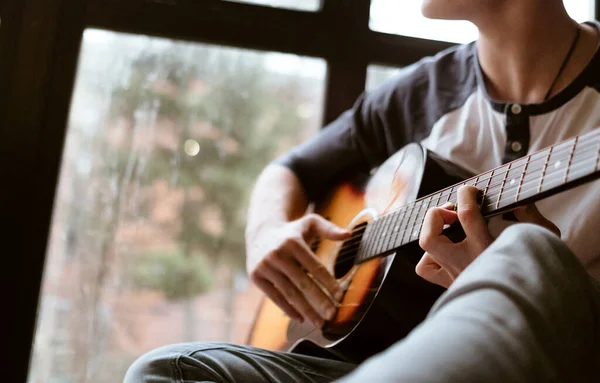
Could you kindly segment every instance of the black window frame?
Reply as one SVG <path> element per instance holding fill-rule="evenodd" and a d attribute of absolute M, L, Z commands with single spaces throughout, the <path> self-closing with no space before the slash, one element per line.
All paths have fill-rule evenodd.
<path fill-rule="evenodd" d="M 54 200 L 82 36 L 85 29 L 93 28 L 247 48 L 311 56 L 325 59 L 328 66 L 323 124 L 328 123 L 349 107 L 364 90 L 368 64 L 405 66 L 454 44 L 377 32 L 369 28 L 370 0 L 322 0 L 322 8 L 318 12 L 299 11 L 218 0 L 0 0 L 0 173 L 4 185 L 0 189 L 2 240 L 6 266 L 0 272 L 0 293 L 2 309 L 2 349 L 9 354 L 2 358 L 11 364 L 0 370 L 0 380 L 8 382 L 26 382 L 36 323 L 36 316 Z M 600 0 L 596 0 L 596 19 L 600 18 Z"/>

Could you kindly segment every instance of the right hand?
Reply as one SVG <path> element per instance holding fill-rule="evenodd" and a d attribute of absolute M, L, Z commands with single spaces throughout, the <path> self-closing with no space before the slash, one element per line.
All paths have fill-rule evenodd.
<path fill-rule="evenodd" d="M 276 226 L 262 227 L 247 239 L 247 267 L 251 280 L 290 317 L 300 322 L 307 320 L 320 329 L 326 321 L 334 317 L 337 307 L 320 287 L 321 285 L 338 303 L 343 295 L 343 291 L 335 279 L 318 259 L 308 244 L 316 238 L 335 240 L 344 240 L 350 237 L 350 232 L 337 226 L 316 214 L 309 214 L 297 220 Z"/>

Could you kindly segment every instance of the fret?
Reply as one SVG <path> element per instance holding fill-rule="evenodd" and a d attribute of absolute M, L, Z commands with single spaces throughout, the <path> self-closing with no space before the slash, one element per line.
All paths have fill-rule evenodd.
<path fill-rule="evenodd" d="M 522 173 L 527 161 L 527 157 L 522 157 L 517 160 L 511 163 L 507 172 L 505 180 L 502 186 L 500 202 L 497 207 L 502 208 L 511 205 L 516 198 L 517 190 Z"/>
<path fill-rule="evenodd" d="M 552 152 L 552 151 L 554 147 L 550 147 L 548 151 L 548 156 L 547 154 L 546 158 L 542 171 L 541 176 L 540 174 L 539 184 L 537 188 L 537 193 L 540 193 L 541 191 L 542 186 L 543 182 Z"/>
<path fill-rule="evenodd" d="M 489 176 L 487 179 L 486 186 L 485 186 L 482 194 L 484 198 L 486 198 L 488 193 L 492 178 L 493 172 L 492 170 L 490 173 L 489 171 Z"/>
<path fill-rule="evenodd" d="M 377 248 L 375 250 L 377 254 L 381 254 L 383 252 L 383 248 L 385 245 L 385 239 L 387 228 L 387 222 L 390 217 L 390 216 L 386 214 L 381 217 L 381 223 L 380 221 L 381 229 L 379 232 L 377 244 Z"/>
<path fill-rule="evenodd" d="M 502 193 L 503 193 L 507 178 L 508 178 L 508 174 L 512 165 L 512 162 L 508 164 L 507 169 L 504 174 L 504 176 L 500 187 L 500 191 L 499 191 L 495 207 L 498 209 L 500 204 Z"/>
<path fill-rule="evenodd" d="M 440 205 L 441 200 L 443 195 L 443 193 L 438 193 L 438 195 L 437 193 L 438 197 L 437 201 L 434 206 L 439 207 Z"/>
<path fill-rule="evenodd" d="M 403 220 L 398 233 L 398 237 L 396 240 L 399 246 L 404 244 L 403 239 L 407 229 L 412 212 L 414 208 L 414 204 L 410 204 L 412 205 L 408 205 L 404 213 Z"/>
<path fill-rule="evenodd" d="M 374 227 L 370 224 L 373 222 L 368 222 L 363 235 L 361 239 L 361 243 L 360 243 L 357 256 L 359 260 L 361 260 L 365 259 L 368 255 L 368 248 L 371 241 L 371 235 L 373 228 Z"/>
<path fill-rule="evenodd" d="M 448 191 L 446 190 L 442 190 L 439 194 L 438 200 L 436 204 L 436 206 L 443 206 L 446 202 L 447 197 L 445 193 Z"/>
<path fill-rule="evenodd" d="M 393 227 L 394 229 L 396 215 L 392 213 L 390 218 L 386 224 L 386 235 L 384 238 L 384 250 L 382 251 L 387 251 L 392 249 L 393 247 L 392 236 L 393 238 Z"/>
<path fill-rule="evenodd" d="M 488 211 L 487 207 L 488 205 L 484 202 L 487 200 L 488 196 L 489 190 L 493 176 L 494 170 L 488 172 L 489 176 L 487 179 L 487 181 L 482 193 L 482 204 L 483 208 L 482 209 L 482 213 L 484 213 Z"/>
<path fill-rule="evenodd" d="M 478 176 L 473 180 L 475 181 L 467 181 L 466 185 L 477 187 L 477 184 L 479 180 L 480 176 Z"/>
<path fill-rule="evenodd" d="M 448 194 L 446 201 L 443 203 L 446 204 L 451 201 L 450 200 L 450 199 L 452 192 L 452 188 L 450 188 Z"/>
<path fill-rule="evenodd" d="M 389 228 L 388 245 L 388 249 L 396 248 L 395 247 L 395 240 L 394 242 L 396 232 L 395 231 L 398 226 L 399 221 L 400 217 L 400 210 L 397 210 L 390 214 L 392 214 L 392 218 L 390 221 Z"/>
<path fill-rule="evenodd" d="M 381 228 L 379 233 L 378 234 L 378 242 L 374 252 L 377 254 L 381 254 L 384 250 L 386 242 L 386 238 L 388 227 L 388 223 L 390 216 L 389 214 L 385 214 L 382 218 L 381 223 L 380 221 Z"/>
<path fill-rule="evenodd" d="M 381 217 L 378 217 L 371 222 L 371 225 L 373 225 L 372 235 L 368 249 L 367 254 L 367 256 L 373 256 L 378 254 L 375 251 L 376 248 L 380 238 L 380 229 Z"/>
<path fill-rule="evenodd" d="M 522 171 L 517 189 L 514 202 L 518 202 L 521 189 L 523 184 L 524 178 L 530 162 L 531 156 L 532 155 L 529 155 L 525 164 Z"/>
<path fill-rule="evenodd" d="M 402 236 L 400 235 L 399 235 L 401 231 L 401 226 L 404 221 L 404 218 L 406 214 L 406 208 L 403 208 L 399 213 L 399 217 L 398 221 L 395 225 L 393 230 L 394 234 L 393 245 L 394 243 L 394 248 L 398 248 L 401 244 L 398 240 L 399 236 L 401 240 Z"/>
<path fill-rule="evenodd" d="M 379 249 L 378 250 L 379 253 L 383 253 L 388 250 L 389 238 L 391 232 L 391 228 L 390 223 L 393 217 L 393 215 L 388 213 L 386 213 L 382 224 L 383 225 L 383 229 L 381 235 L 381 245 Z"/>
<path fill-rule="evenodd" d="M 456 185 L 458 186 L 453 187 L 451 191 L 450 196 L 449 203 L 450 203 L 455 206 L 457 205 L 458 201 L 458 189 L 460 186 Z"/>
<path fill-rule="evenodd" d="M 578 143 L 579 136 L 576 136 L 570 151 L 568 162 L 566 167 L 564 176 L 563 181 L 563 183 L 566 183 L 572 162 L 577 143 Z"/>
<path fill-rule="evenodd" d="M 371 221 L 369 222 L 366 227 L 359 246 L 358 253 L 358 257 L 360 261 L 369 257 L 368 249 L 372 242 L 372 233 L 374 226 Z"/>
<path fill-rule="evenodd" d="M 461 187 L 466 185 L 466 182 L 462 182 L 462 183 L 455 185 L 452 189 L 452 194 L 454 194 L 457 196 L 451 200 L 455 201 L 454 203 L 455 209 L 455 211 L 458 203 L 458 189 Z"/>
<path fill-rule="evenodd" d="M 431 205 L 431 200 L 432 202 L 433 198 L 429 198 L 429 200 L 424 211 L 423 217 L 418 216 L 418 224 L 417 237 L 412 239 L 418 239 L 420 235 L 424 221 L 424 218 Z"/>
<path fill-rule="evenodd" d="M 390 213 L 391 216 L 387 224 L 386 234 L 385 241 L 385 252 L 394 248 L 394 244 L 393 240 L 394 234 L 394 229 L 396 225 L 396 222 L 398 218 L 398 215 L 396 211 L 392 212 L 394 213 Z"/>
<path fill-rule="evenodd" d="M 371 256 L 376 255 L 375 251 L 380 235 L 378 235 L 380 231 L 380 218 L 376 218 L 376 219 L 372 221 L 373 228 L 372 232 L 369 246 L 368 251 L 368 256 Z"/>
<path fill-rule="evenodd" d="M 412 231 L 415 228 L 411 226 L 414 222 L 414 218 L 413 213 L 417 204 L 420 201 L 416 201 L 418 202 L 411 205 L 410 213 L 408 215 L 408 219 L 405 218 L 406 223 L 407 223 L 404 231 L 402 237 L 402 241 L 400 243 L 405 244 L 409 242 Z"/>
<path fill-rule="evenodd" d="M 416 210 L 416 211 L 417 212 L 413 211 L 413 216 L 411 222 L 410 230 L 407 231 L 408 236 L 407 238 L 407 242 L 409 242 L 415 239 L 415 233 L 418 239 L 418 233 L 417 226 L 422 208 L 424 207 L 424 200 L 420 200 L 420 204 Z"/>
<path fill-rule="evenodd" d="M 596 163 L 594 169 L 595 170 L 600 170 L 599 168 L 600 162 L 600 142 L 598 145 L 596 159 Z"/>
<path fill-rule="evenodd" d="M 456 205 L 456 200 L 453 196 L 453 194 L 457 193 L 454 189 L 458 186 L 454 186 L 450 188 L 448 197 L 446 203 L 449 204 Z"/>
<path fill-rule="evenodd" d="M 418 222 L 418 216 L 415 216 L 415 218 L 412 222 L 410 226 L 410 230 L 407 232 L 408 236 L 406 240 L 406 244 L 416 239 L 418 239 L 419 233 L 417 226 Z"/>
<path fill-rule="evenodd" d="M 470 185 L 475 187 L 480 191 L 481 191 L 477 186 L 478 181 L 479 183 L 480 176 L 477 176 L 474 181 L 472 185 Z M 481 203 L 480 206 L 478 207 L 481 207 Z"/>
<path fill-rule="evenodd" d="M 504 167 L 495 169 L 491 178 L 487 191 L 488 201 L 494 201 L 490 206 L 494 206 L 495 201 L 501 185 L 503 179 L 505 175 L 503 171 Z"/>
<path fill-rule="evenodd" d="M 400 217 L 400 212 L 401 211 L 397 210 L 390 214 L 392 214 L 392 216 L 389 223 L 387 241 L 387 246 L 386 246 L 388 250 L 395 248 L 395 231 L 398 226 L 399 221 Z"/>

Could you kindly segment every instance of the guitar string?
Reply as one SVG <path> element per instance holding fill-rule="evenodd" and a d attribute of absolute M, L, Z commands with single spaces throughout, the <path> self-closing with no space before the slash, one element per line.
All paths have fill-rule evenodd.
<path fill-rule="evenodd" d="M 544 180 L 548 183 L 556 182 L 556 176 L 559 172 L 564 181 L 565 174 L 568 176 L 573 176 L 573 171 L 577 171 L 577 167 L 584 165 L 589 165 L 589 161 L 595 160 L 592 158 L 576 164 L 569 167 L 569 173 L 567 174 L 565 169 L 552 169 L 544 176 Z M 411 219 L 415 218 L 415 223 L 420 220 L 424 216 L 428 209 L 423 212 L 423 204 L 417 208 L 413 208 L 413 211 L 417 210 L 417 215 L 410 214 L 408 218 L 404 217 L 401 224 L 397 227 L 402 227 L 402 230 L 393 230 L 397 238 L 402 234 L 402 238 L 407 231 Z M 362 237 L 363 232 L 367 229 L 364 225 L 357 230 L 352 231 L 353 235 L 344 242 L 344 245 L 341 250 L 342 251 L 349 245 L 356 244 L 355 240 Z M 538 177 L 528 180 L 524 177 L 523 182 L 519 184 L 522 186 L 518 190 L 519 195 L 532 191 L 533 189 L 523 190 L 523 186 L 530 186 L 532 182 L 538 183 L 539 179 Z M 492 208 L 497 204 L 505 202 L 514 198 L 513 196 L 505 196 L 496 202 L 490 203 L 485 206 L 487 208 Z M 494 197 L 493 193 L 488 192 L 486 196 Z M 450 198 L 452 204 L 456 203 L 453 198 Z M 415 228 L 414 224 L 411 231 Z M 437 208 L 440 205 L 435 204 Z M 391 237 L 391 235 L 386 237 L 387 238 Z M 438 196 L 438 202 L 440 200 Z"/>
<path fill-rule="evenodd" d="M 542 152 L 537 152 L 524 158 L 516 160 L 512 164 L 518 163 L 520 161 L 525 161 L 517 166 L 509 168 L 507 164 L 495 169 L 506 168 L 506 170 L 493 175 L 491 170 L 457 184 L 451 186 L 443 190 L 421 198 L 411 204 L 415 206 L 418 202 L 423 201 L 430 197 L 438 195 L 443 195 L 443 192 L 467 184 L 473 180 L 477 180 L 474 185 L 487 182 L 488 179 L 500 177 L 502 178 L 500 182 L 492 183 L 486 187 L 488 191 L 487 195 L 491 194 L 489 191 L 505 184 L 504 175 L 508 173 L 513 172 L 528 165 L 525 176 L 543 168 L 546 164 L 550 162 L 548 157 L 547 148 Z M 598 144 L 590 143 L 592 144 L 580 144 L 577 148 L 573 156 L 580 156 L 587 153 L 588 149 L 596 150 Z M 559 162 L 568 158 L 570 153 L 564 153 L 565 150 L 571 150 L 571 142 L 559 144 L 553 148 L 566 144 L 566 147 L 551 152 L 551 157 L 554 159 L 558 153 L 567 154 L 566 158 L 560 157 Z M 544 160 L 542 166 L 533 167 L 529 166 L 539 160 Z M 454 194 L 458 192 L 453 190 L 449 194 Z M 541 155 L 539 158 L 533 158 L 537 155 Z M 406 207 L 403 206 L 393 212 Z M 383 216 L 377 218 L 383 218 Z M 392 213 L 390 212 L 385 215 Z M 483 177 L 488 176 L 487 178 Z"/>
<path fill-rule="evenodd" d="M 524 177 L 521 186 L 521 190 L 518 190 L 519 195 L 524 194 L 523 187 L 533 182 L 539 182 L 540 178 L 536 174 L 534 179 L 527 179 L 527 174 L 536 172 L 546 166 L 546 162 L 541 166 L 536 167 L 529 166 L 534 162 L 548 157 L 547 153 L 540 158 L 532 160 L 530 158 L 524 163 L 516 167 L 512 167 L 506 171 L 482 179 L 482 177 L 475 183 L 473 185 L 485 184 L 489 178 L 493 178 L 502 176 L 507 173 L 515 171 L 527 165 L 526 173 L 521 173 Z M 417 210 L 417 215 L 411 213 L 408 217 L 403 217 L 403 221 L 406 222 L 413 218 L 418 218 L 422 212 L 423 204 L 417 207 L 418 203 L 428 198 L 428 196 L 389 212 L 384 215 L 364 222 L 370 222 L 387 217 L 402 210 L 409 210 L 412 206 L 413 210 Z M 599 144 L 581 144 L 574 153 L 573 157 L 589 154 L 590 150 L 597 151 Z M 503 181 L 486 187 L 487 191 L 485 197 L 496 197 L 496 193 L 491 191 L 506 184 L 506 180 L 502 177 Z M 566 168 L 551 168 L 544 176 L 543 181 L 550 182 L 550 177 L 559 173 L 565 173 Z M 353 234 L 366 229 L 366 226 L 358 226 L 351 233 Z M 579 162 L 568 167 L 570 176 L 572 170 L 583 162 Z M 438 203 L 444 192 L 438 192 L 431 195 L 433 200 L 433 196 L 438 196 Z M 468 180 L 445 189 L 446 190 L 468 183 Z M 456 194 L 458 191 L 452 191 L 446 195 L 450 197 L 448 201 L 452 198 L 452 194 Z M 502 197 L 499 202 L 504 202 L 507 197 Z M 495 203 L 491 203 L 485 207 L 493 207 Z M 356 237 L 352 236 L 345 241 L 350 241 Z M 434 207 L 439 207 L 443 205 L 431 206 Z M 591 161 L 588 158 L 585 162 Z M 553 152 L 553 156 L 558 152 Z M 503 194 L 507 189 L 502 191 Z M 570 147 L 573 145 L 567 145 Z M 562 161 L 562 159 L 557 161 Z"/>
<path fill-rule="evenodd" d="M 348 254 L 356 252 L 360 244 L 359 242 L 358 245 L 353 245 L 355 246 L 348 247 L 338 253 L 337 257 L 343 257 Z M 336 263 L 337 264 L 342 264 L 351 261 L 355 262 L 355 258 L 346 258 L 348 259 L 343 259 Z M 400 235 L 402 235 L 402 238 L 399 246 L 403 244 L 404 240 L 404 234 L 408 231 L 404 230 L 395 238 L 400 238 Z M 385 253 L 383 252 L 387 251 L 392 249 L 382 249 L 381 253 Z M 582 173 L 585 175 L 585 171 Z M 535 190 L 533 189 L 528 189 L 531 190 Z M 375 254 L 378 255 L 380 254 Z"/>
<path fill-rule="evenodd" d="M 338 254 L 338 257 L 342 257 L 347 254 L 356 250 L 360 244 L 361 240 L 348 247 L 342 246 Z M 576 169 L 576 167 L 582 167 L 580 166 L 574 166 L 571 170 L 570 174 L 577 178 L 590 174 L 596 171 L 596 165 L 594 171 L 590 172 L 589 170 Z M 394 234 L 380 237 L 385 240 L 395 235 L 395 239 L 402 238 L 400 242 L 404 242 L 404 236 L 408 231 L 408 226 L 402 230 L 395 231 L 399 234 Z M 558 171 L 556 170 L 548 173 L 549 176 L 553 176 L 560 172 L 562 178 L 563 176 L 564 170 Z M 538 189 L 537 185 L 536 187 L 528 189 L 524 192 L 529 192 Z M 537 183 L 538 180 L 532 180 L 522 185 L 530 184 L 533 182 Z M 547 183 L 554 182 L 549 177 Z M 585 162 L 593 161 L 597 161 L 594 159 L 590 159 Z M 344 263 L 345 260 L 341 260 L 338 264 Z M 413 226 L 410 231 L 412 231 L 417 227 Z M 455 204 L 457 201 L 452 200 L 451 203 Z M 345 261 L 354 261 L 354 259 L 348 259 Z M 487 205 L 489 206 L 493 206 L 497 203 Z M 420 218 L 418 214 L 415 218 Z M 348 240 L 344 242 L 345 244 Z M 579 165 L 584 164 L 580 163 Z M 418 226 L 422 226 L 422 224 Z M 420 234 L 420 227 L 419 232 Z"/>
<path fill-rule="evenodd" d="M 505 171 L 491 175 L 493 171 L 504 167 L 508 168 L 508 164 L 486 172 L 457 184 L 448 187 L 430 195 L 420 198 L 413 202 L 390 211 L 383 215 L 364 222 L 370 222 L 380 220 L 404 209 L 408 210 L 412 207 L 414 211 L 419 202 L 424 202 L 427 198 L 435 196 L 443 197 L 445 191 L 462 186 L 473 180 L 477 179 L 475 186 L 481 183 L 485 183 L 489 179 L 503 176 L 507 173 L 512 172 L 525 166 L 528 166 L 525 175 L 525 179 L 528 174 L 541 169 L 545 166 L 548 156 L 548 147 L 541 152 L 537 152 L 513 162 L 514 163 L 528 159 L 524 163 L 515 167 L 511 167 Z M 589 149 L 597 150 L 599 144 L 593 143 L 587 143 L 578 145 L 573 157 L 588 153 Z M 572 146 L 571 142 L 564 142 L 553 147 L 556 148 L 559 146 L 566 145 L 566 147 L 557 151 L 557 150 L 550 152 L 552 158 L 558 153 L 566 149 L 571 150 Z M 486 187 L 487 191 L 486 196 L 493 195 L 490 191 L 505 184 L 503 177 L 503 181 L 497 183 L 491 184 Z M 546 161 L 542 166 L 532 167 L 528 165 L 540 160 Z M 555 170 L 550 169 L 550 171 L 544 175 L 544 180 L 551 174 L 556 173 Z M 543 154 L 540 158 L 532 159 L 536 154 Z M 451 196 L 458 192 L 455 190 L 446 195 Z M 411 215 L 402 219 L 417 217 L 419 213 L 416 215 Z M 565 158 L 561 157 L 560 161 L 568 159 L 569 155 Z M 577 164 L 568 167 L 572 170 Z M 482 178 L 490 173 L 490 177 Z M 559 172 L 564 172 L 565 169 L 560 169 Z M 424 205 L 418 207 L 419 211 Z M 539 182 L 539 177 L 534 180 Z M 600 130 L 598 133 L 593 135 L 600 135 Z M 524 181 L 521 186 L 526 185 Z"/>

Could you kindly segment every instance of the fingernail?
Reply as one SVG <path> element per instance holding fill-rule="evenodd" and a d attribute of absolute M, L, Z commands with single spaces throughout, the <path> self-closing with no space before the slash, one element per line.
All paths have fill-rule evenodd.
<path fill-rule="evenodd" d="M 334 297 L 337 302 L 340 302 L 343 297 L 344 293 L 342 289 L 337 289 L 335 293 L 334 292 Z"/>

